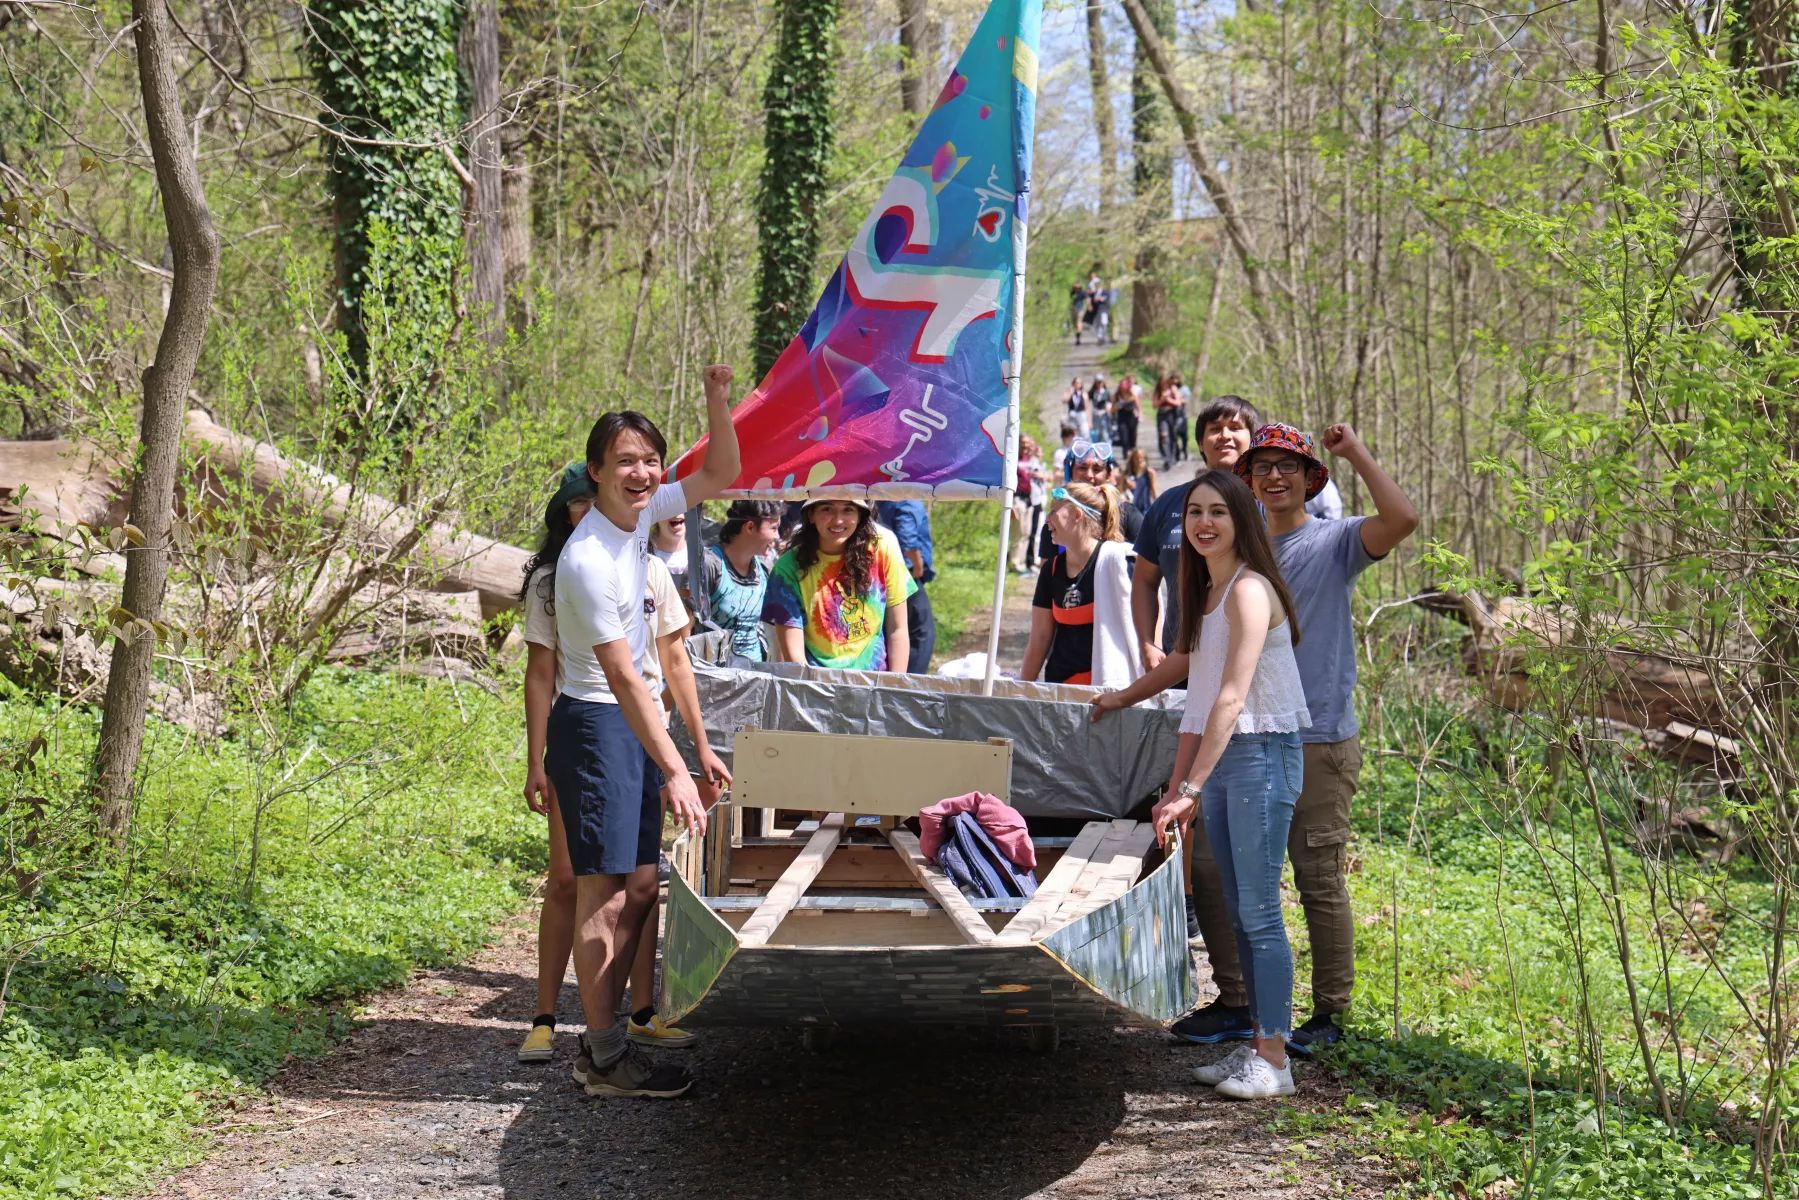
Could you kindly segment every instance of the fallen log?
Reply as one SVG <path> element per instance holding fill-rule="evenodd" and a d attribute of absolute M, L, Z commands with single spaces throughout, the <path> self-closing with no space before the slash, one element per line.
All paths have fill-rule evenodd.
<path fill-rule="evenodd" d="M 27 509 L 40 513 L 40 530 L 68 539 L 82 523 L 104 528 L 124 523 L 130 497 L 122 485 L 117 464 L 103 458 L 95 447 L 63 439 L 36 441 L 0 441 L 0 528 L 18 528 Z"/>
<path fill-rule="evenodd" d="M 205 469 L 248 484 L 260 495 L 276 496 L 318 511 L 329 525 L 353 522 L 357 533 L 379 550 L 388 550 L 410 532 L 419 519 L 416 513 L 384 497 L 360 491 L 316 466 L 284 456 L 272 446 L 218 425 L 205 411 L 195 409 L 187 413 L 184 437 L 186 446 Z M 432 591 L 479 593 L 482 618 L 488 619 L 515 606 L 530 552 L 441 522 L 432 524 L 419 544 Z"/>

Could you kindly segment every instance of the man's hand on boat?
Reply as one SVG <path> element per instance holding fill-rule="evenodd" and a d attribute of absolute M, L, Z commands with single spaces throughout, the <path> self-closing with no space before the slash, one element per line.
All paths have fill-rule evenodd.
<path fill-rule="evenodd" d="M 693 777 L 683 771 L 669 777 L 667 781 L 670 807 L 676 816 L 694 837 L 704 836 L 707 825 L 707 806 L 702 799 Z"/>

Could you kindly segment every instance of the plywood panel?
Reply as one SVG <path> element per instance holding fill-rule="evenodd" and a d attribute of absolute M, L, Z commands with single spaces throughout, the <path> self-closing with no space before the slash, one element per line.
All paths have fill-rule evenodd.
<path fill-rule="evenodd" d="M 1006 800 L 1010 794 L 1012 750 L 1010 741 L 969 742 L 743 729 L 735 737 L 733 800 L 740 805 L 908 817 L 943 799 L 978 790 Z"/>

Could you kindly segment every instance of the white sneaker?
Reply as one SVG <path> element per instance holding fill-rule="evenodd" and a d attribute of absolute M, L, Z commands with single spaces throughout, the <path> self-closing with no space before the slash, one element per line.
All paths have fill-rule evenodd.
<path fill-rule="evenodd" d="M 1199 1083 L 1214 1087 L 1233 1076 L 1243 1066 L 1245 1059 L 1257 1056 L 1252 1046 L 1247 1044 L 1239 1044 L 1224 1057 L 1211 1064 L 1199 1066 L 1192 1070 L 1193 1078 Z"/>
<path fill-rule="evenodd" d="M 1241 1065 L 1236 1072 L 1216 1086 L 1215 1094 L 1236 1099 L 1264 1099 L 1293 1094 L 1296 1090 L 1291 1071 L 1291 1060 L 1283 1068 L 1275 1068 L 1259 1055 L 1252 1053 L 1248 1060 Z"/>

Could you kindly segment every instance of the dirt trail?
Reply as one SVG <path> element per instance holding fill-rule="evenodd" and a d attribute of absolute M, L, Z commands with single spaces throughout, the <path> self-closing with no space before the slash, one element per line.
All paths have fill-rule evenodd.
<path fill-rule="evenodd" d="M 496 942 L 466 966 L 427 972 L 371 1001 L 362 1030 L 325 1060 L 292 1068 L 274 1083 L 271 1098 L 225 1118 L 208 1159 L 164 1182 L 159 1200 L 252 1196 L 363 1200 L 409 1197 L 568 1197 L 778 1200 L 1001 1200 L 1019 1198 L 1230 1196 L 1235 1200 L 1382 1195 L 1395 1180 L 1347 1140 L 1295 1139 L 1267 1132 L 1275 1107 L 1222 1101 L 1190 1080 L 1188 1070 L 1220 1052 L 1177 1044 L 1156 1033 L 1123 1029 L 1067 1031 L 1054 1055 L 1032 1055 L 1022 1033 L 918 1027 L 848 1032 L 828 1053 L 806 1054 L 792 1030 L 711 1030 L 685 1057 L 700 1077 L 690 1097 L 671 1102 L 590 1100 L 568 1077 L 574 1034 L 560 1034 L 554 1063 L 521 1065 L 512 1056 L 533 1005 L 533 922 L 520 918 L 498 929 Z M 1333 1108 L 1342 1095 L 1321 1071 L 1300 1067 L 1299 1107 Z M 563 1013 L 577 1012 L 572 986 L 564 991 Z"/>

